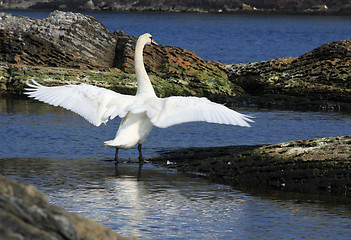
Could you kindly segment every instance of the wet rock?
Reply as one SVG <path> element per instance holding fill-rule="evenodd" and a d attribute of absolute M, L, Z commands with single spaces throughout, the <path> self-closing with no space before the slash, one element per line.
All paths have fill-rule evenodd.
<path fill-rule="evenodd" d="M 24 185 L 0 175 L 0 239 L 33 239 L 58 240 L 62 239 L 78 240 L 115 239 L 137 239 L 133 237 L 126 238 L 121 236 L 110 229 L 84 217 L 66 212 L 59 208 L 48 204 L 47 197 L 30 185 Z"/>
<path fill-rule="evenodd" d="M 342 136 L 305 140 L 301 140 L 272 145 L 260 146 L 238 146 L 207 148 L 195 148 L 185 149 L 169 152 L 163 152 L 161 157 L 151 160 L 164 166 L 174 168 L 187 174 L 208 178 L 214 181 L 231 185 L 237 188 L 267 189 L 265 190 L 274 189 L 284 191 L 304 193 L 341 196 L 351 196 L 351 136 Z"/>
<path fill-rule="evenodd" d="M 111 67 L 113 62 L 116 40 L 104 25 L 97 21 L 92 17 L 76 13 L 54 11 L 46 18 L 42 20 L 18 16 L 12 16 L 11 14 L 1 13 L 0 18 L 1 39 L 0 40 L 1 52 L 0 50 L 1 61 L 20 64 L 72 67 L 82 66 L 93 67 L 102 66 Z"/>
<path fill-rule="evenodd" d="M 330 105 L 334 106 L 337 111 L 343 108 L 350 109 L 349 103 L 351 102 L 351 40 L 345 40 L 329 43 L 321 46 L 297 58 L 289 58 L 275 59 L 262 62 L 227 65 L 229 72 L 229 79 L 234 83 L 242 87 L 250 96 L 257 96 L 265 98 L 275 96 L 287 96 L 301 99 L 300 104 L 305 104 L 310 105 L 314 103 L 319 104 L 319 108 L 324 108 Z"/>

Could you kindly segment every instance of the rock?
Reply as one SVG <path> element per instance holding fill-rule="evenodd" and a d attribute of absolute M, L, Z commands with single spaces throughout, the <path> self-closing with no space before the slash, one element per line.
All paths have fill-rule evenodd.
<path fill-rule="evenodd" d="M 293 0 L 289 1 L 275 0 L 264 1 L 260 0 L 205 0 L 201 1 L 189 0 L 175 0 L 159 1 L 141 0 L 137 1 L 115 0 L 96 0 L 92 1 L 82 0 L 77 0 L 73 1 L 67 0 L 54 0 L 50 1 L 44 0 L 19 0 L 15 1 L 7 0 L 3 0 L 0 4 L 1 9 L 49 9 L 80 10 L 84 9 L 88 10 L 127 11 L 161 11 L 184 12 L 209 12 L 213 13 L 232 12 L 256 12 L 269 14 L 274 13 L 325 14 L 348 14 L 349 1 L 339 1 L 327 0 L 323 1 L 317 0 Z"/>
<path fill-rule="evenodd" d="M 96 9 L 94 4 L 92 0 L 88 0 L 83 6 L 82 9 L 85 10 L 92 10 Z"/>
<path fill-rule="evenodd" d="M 230 80 L 244 89 L 249 95 L 263 97 L 272 96 L 287 96 L 295 98 L 299 98 L 308 105 L 314 102 L 319 103 L 319 107 L 326 107 L 330 103 L 337 103 L 333 105 L 336 111 L 343 108 L 350 111 L 351 93 L 351 40 L 345 40 L 329 43 L 321 46 L 297 58 L 289 58 L 275 59 L 262 62 L 227 65 Z"/>
<path fill-rule="evenodd" d="M 62 49 L 57 45 L 49 41 L 32 34 L 20 31 L 16 31 L 5 29 L 0 29 L 0 55 L 1 61 L 9 63 L 31 65 L 35 65 L 52 66 L 56 67 L 60 66 L 64 67 L 81 68 L 87 67 L 92 68 L 97 66 L 96 62 L 91 62 L 75 55 L 67 52 Z"/>
<path fill-rule="evenodd" d="M 16 97 L 21 96 L 26 83 L 32 78 L 47 86 L 51 86 L 67 84 L 76 84 L 85 83 L 115 90 L 118 92 L 126 94 L 134 94 L 136 89 L 136 80 L 134 74 L 126 74 L 117 68 L 99 69 L 90 70 L 88 69 L 63 68 L 55 67 L 32 66 L 8 64 L 0 64 L 0 96 L 12 96 Z"/>
<path fill-rule="evenodd" d="M 351 136 L 342 136 L 305 140 L 301 140 L 273 145 L 259 146 L 238 146 L 207 148 L 197 148 L 183 149 L 170 152 L 165 152 L 158 158 L 153 159 L 152 161 L 167 167 L 175 168 L 179 171 L 192 175 L 201 176 L 219 182 L 231 185 L 237 188 L 248 188 L 265 190 L 274 189 L 278 189 L 282 191 L 351 197 Z"/>
<path fill-rule="evenodd" d="M 102 239 L 106 240 L 111 239 L 137 239 L 133 237 L 123 237 L 108 228 L 97 223 L 91 220 L 78 215 L 66 212 L 59 208 L 48 204 L 47 197 L 30 185 L 24 185 L 0 175 L 0 239 L 35 239 L 56 240 L 65 239 L 90 240 Z"/>
<path fill-rule="evenodd" d="M 91 17 L 77 13 L 54 11 L 46 18 L 42 20 L 2 13 L 0 17 L 0 27 L 2 36 L 1 41 L 1 61 L 20 64 L 56 66 L 67 67 L 85 66 L 90 67 L 99 67 L 97 66 L 111 67 L 114 59 L 116 40 L 105 26 Z"/>

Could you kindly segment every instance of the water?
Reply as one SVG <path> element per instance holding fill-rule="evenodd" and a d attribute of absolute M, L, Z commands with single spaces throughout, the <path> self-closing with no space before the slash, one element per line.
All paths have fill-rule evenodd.
<path fill-rule="evenodd" d="M 0 99 L 0 139 L 5 139 L 0 150 L 0 157 L 6 158 L 21 157 L 29 158 L 40 157 L 70 160 L 74 159 L 113 160 L 114 148 L 105 149 L 103 142 L 114 138 L 119 124 L 119 119 L 108 122 L 108 124 L 96 127 L 77 115 L 64 109 L 55 107 L 33 100 Z M 272 110 L 255 108 L 235 108 L 240 112 L 254 117 L 255 122 L 250 128 L 206 123 L 189 123 L 175 126 L 164 129 L 154 128 L 143 146 L 146 157 L 157 155 L 157 151 L 168 149 L 176 149 L 190 147 L 208 147 L 234 145 L 272 144 L 301 139 L 306 139 L 333 136 L 351 135 L 351 114 L 331 112 L 303 112 Z M 137 158 L 137 148 L 129 150 L 120 150 L 120 158 Z"/>
<path fill-rule="evenodd" d="M 120 164 L 119 175 L 116 176 L 113 163 L 104 161 L 113 158 L 114 150 L 104 148 L 103 141 L 113 137 L 117 128 L 118 121 L 111 121 L 106 126 L 94 127 L 81 118 L 66 110 L 30 100 L 0 99 L 0 139 L 4 139 L 0 149 L 0 174 L 7 176 L 25 183 L 33 184 L 50 197 L 50 202 L 71 211 L 93 219 L 124 235 L 134 235 L 144 239 L 287 239 L 295 238 L 316 239 L 343 239 L 351 234 L 351 208 L 341 204 L 331 205 L 319 200 L 303 200 L 294 195 L 287 198 L 282 194 L 278 197 L 256 195 L 236 190 L 228 186 L 211 183 L 201 179 L 190 178 L 175 172 L 148 164 L 144 165 L 141 176 L 138 175 L 138 164 Z M 157 150 L 195 146 L 202 147 L 247 144 L 275 143 L 300 139 L 351 134 L 351 114 L 344 114 L 328 112 L 306 112 L 280 111 L 252 108 L 240 108 L 236 110 L 255 117 L 255 123 L 249 128 L 201 123 L 192 123 L 180 125 L 165 129 L 154 129 L 144 145 L 146 157 L 157 155 Z M 136 161 L 137 149 L 119 151 L 122 158 Z"/>
<path fill-rule="evenodd" d="M 62 109 L 27 100 L 0 99 L 0 137 L 3 141 L 0 148 L 0 173 L 25 183 L 33 184 L 50 197 L 50 203 L 58 205 L 69 211 L 84 215 L 102 223 L 124 235 L 134 235 L 146 239 L 345 239 L 351 235 L 351 214 L 349 206 L 338 203 L 326 204 L 324 200 L 310 196 L 301 197 L 294 194 L 286 196 L 282 193 L 276 197 L 271 195 L 265 196 L 261 193 L 248 193 L 200 179 L 189 178 L 172 171 L 145 164 L 140 178 L 137 164 L 120 164 L 120 175 L 116 176 L 112 163 L 104 161 L 113 159 L 114 149 L 104 149 L 103 141 L 112 139 L 118 127 L 118 121 L 109 122 L 106 126 L 94 127 L 78 116 Z M 350 39 L 351 31 L 350 17 L 272 16 L 222 15 L 206 14 L 99 13 L 91 13 L 112 31 L 119 29 L 137 36 L 145 32 L 151 32 L 160 44 L 178 46 L 193 51 L 205 59 L 229 63 L 256 61 L 289 56 L 296 57 L 324 43 L 344 39 Z M 344 113 L 283 111 L 253 108 L 240 108 L 236 110 L 255 117 L 255 123 L 249 128 L 201 123 L 191 123 L 164 129 L 154 128 L 143 147 L 146 157 L 157 155 L 158 150 L 188 147 L 203 147 L 248 144 L 278 143 L 292 140 L 351 134 L 351 115 Z M 137 152 L 136 148 L 119 152 L 122 158 L 136 160 Z M 13 12 L 18 14 L 41 18 L 47 17 L 48 12 Z"/>
<path fill-rule="evenodd" d="M 210 14 L 168 13 L 105 13 L 93 12 L 88 14 L 93 16 L 107 26 L 110 31 L 121 30 L 128 34 L 139 36 L 146 32 L 152 33 L 155 39 L 159 44 L 177 46 L 194 52 L 199 56 L 207 60 L 213 60 L 231 64 L 243 62 L 254 62 L 283 57 L 297 57 L 323 44 L 334 41 L 351 39 L 351 17 L 325 16 L 277 16 Z M 45 18 L 50 12 L 10 12 L 16 15 L 23 15 L 38 18 Z"/>
<path fill-rule="evenodd" d="M 144 165 L 141 179 L 137 181 L 137 172 L 138 166 L 134 164 L 122 164 L 121 169 L 122 175 L 115 178 L 112 165 L 105 162 L 84 160 L 61 161 L 42 158 L 34 159 L 8 159 L 0 161 L 0 173 L 25 182 L 34 184 L 49 195 L 50 202 L 62 206 L 67 210 L 78 213 L 96 220 L 125 235 L 134 235 L 146 239 L 343 239 L 351 235 L 351 214 L 349 206 L 341 205 L 328 205 L 318 201 L 301 201 L 295 198 L 270 198 L 254 196 L 223 185 L 209 183 L 203 180 L 190 178 L 167 170 L 156 168 L 151 165 Z"/>

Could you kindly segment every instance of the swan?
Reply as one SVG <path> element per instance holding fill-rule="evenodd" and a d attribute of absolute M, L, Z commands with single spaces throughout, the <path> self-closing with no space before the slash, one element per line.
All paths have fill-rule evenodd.
<path fill-rule="evenodd" d="M 173 125 L 189 122 L 202 121 L 213 123 L 236 125 L 250 127 L 249 122 L 253 122 L 249 116 L 242 114 L 228 108 L 223 105 L 212 102 L 206 98 L 173 96 L 165 98 L 158 98 L 156 95 L 144 66 L 143 59 L 143 50 L 145 45 L 157 44 L 153 39 L 151 34 L 147 33 L 139 37 L 136 44 L 134 62 L 137 81 L 137 91 L 135 96 L 122 94 L 103 88 L 83 83 L 76 85 L 69 85 L 49 87 L 43 86 L 32 79 L 32 83 L 26 83 L 30 87 L 25 89 L 25 94 L 32 98 L 55 106 L 59 106 L 72 111 L 80 115 L 93 125 L 98 126 L 111 120 L 118 116 L 122 119 L 115 137 L 113 140 L 105 141 L 106 147 L 116 147 L 115 159 L 118 163 L 118 149 L 129 149 L 138 144 L 139 162 L 143 162 L 142 145 L 145 140 L 154 126 L 161 128 L 166 128 Z"/>

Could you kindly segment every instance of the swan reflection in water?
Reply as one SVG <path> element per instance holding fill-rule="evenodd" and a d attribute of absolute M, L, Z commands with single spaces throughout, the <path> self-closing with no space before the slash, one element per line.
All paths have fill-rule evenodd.
<path fill-rule="evenodd" d="M 137 181 L 140 181 L 142 177 L 142 170 L 144 163 L 144 161 L 140 161 L 138 165 L 139 165 L 138 170 L 136 176 Z M 116 163 L 115 166 L 115 176 L 117 177 L 121 176 L 121 172 L 120 169 L 119 164 Z"/>
<path fill-rule="evenodd" d="M 101 124 L 118 117 L 122 118 L 119 128 L 114 139 L 109 141 L 105 141 L 106 147 L 116 147 L 115 160 L 118 164 L 118 149 L 129 149 L 138 144 L 139 162 L 143 162 L 142 145 L 154 126 L 161 128 L 166 128 L 177 124 L 202 121 L 213 123 L 244 126 L 249 127 L 249 122 L 253 122 L 249 116 L 239 113 L 224 106 L 210 101 L 206 98 L 192 97 L 184 97 L 176 96 L 164 98 L 158 98 L 155 93 L 143 62 L 143 50 L 146 45 L 157 45 L 150 34 L 147 33 L 140 36 L 136 43 L 135 52 L 135 72 L 137 80 L 137 92 L 135 96 L 121 94 L 107 89 L 86 84 L 49 87 L 43 86 L 33 80 L 29 83 L 25 93 L 30 97 L 55 106 L 60 106 L 78 114 L 95 126 L 100 126 Z"/>

